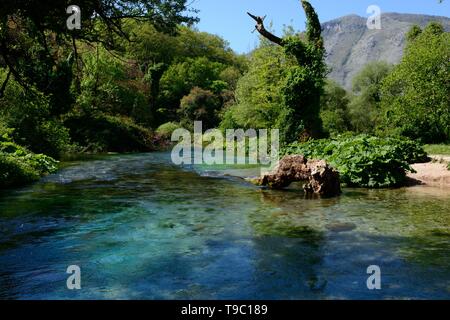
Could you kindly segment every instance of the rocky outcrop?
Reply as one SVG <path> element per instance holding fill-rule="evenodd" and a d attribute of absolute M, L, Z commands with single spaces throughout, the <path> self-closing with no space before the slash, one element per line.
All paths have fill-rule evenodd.
<path fill-rule="evenodd" d="M 280 160 L 278 164 L 272 172 L 261 177 L 259 184 L 274 189 L 282 189 L 287 187 L 293 182 L 300 182 L 305 181 L 306 183 L 304 187 L 305 192 L 317 194 L 325 196 L 335 196 L 341 193 L 339 173 L 332 168 L 323 160 L 307 160 L 304 156 L 298 155 L 290 155 L 292 156 L 287 156 Z"/>
<path fill-rule="evenodd" d="M 339 18 L 322 24 L 322 35 L 324 39 L 327 53 L 326 57 L 326 61 L 331 70 L 329 76 L 347 89 L 351 89 L 353 77 L 368 63 L 372 61 L 385 61 L 392 64 L 399 63 L 403 54 L 406 43 L 406 34 L 413 25 L 418 25 L 424 28 L 430 21 L 436 21 L 442 23 L 446 31 L 450 31 L 450 19 L 447 17 L 411 14 L 385 13 L 383 12 L 381 18 L 382 30 L 369 30 L 366 24 L 368 16 L 362 17 L 355 15 L 351 15 Z"/>

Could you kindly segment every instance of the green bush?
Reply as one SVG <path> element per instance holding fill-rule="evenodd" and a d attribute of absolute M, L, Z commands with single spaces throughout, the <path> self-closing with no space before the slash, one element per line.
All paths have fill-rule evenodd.
<path fill-rule="evenodd" d="M 159 126 L 155 133 L 159 135 L 163 138 L 167 139 L 171 139 L 172 134 L 173 132 L 181 127 L 180 125 L 174 122 L 168 122 Z"/>
<path fill-rule="evenodd" d="M 57 169 L 57 161 L 50 157 L 42 154 L 35 154 L 13 142 L 9 135 L 13 132 L 0 123 L 0 189 L 10 187 L 23 185 L 37 180 L 44 175 L 55 172 Z"/>
<path fill-rule="evenodd" d="M 219 123 L 219 110 L 221 106 L 220 98 L 211 91 L 196 87 L 191 90 L 190 94 L 181 98 L 180 109 L 177 111 L 181 119 L 181 123 L 184 127 L 193 128 L 194 124 L 194 121 L 202 121 L 204 129 L 211 129 L 216 127 Z"/>
<path fill-rule="evenodd" d="M 392 66 L 383 61 L 375 61 L 367 64 L 357 73 L 353 79 L 352 89 L 353 93 L 349 102 L 348 107 L 349 116 L 352 129 L 354 132 L 359 133 L 374 134 L 381 123 L 381 112 L 380 108 L 381 96 L 381 88 L 383 80 L 388 76 L 392 69 Z"/>
<path fill-rule="evenodd" d="M 404 183 L 406 175 L 406 171 L 413 171 L 409 164 L 426 160 L 426 154 L 422 147 L 417 143 L 405 139 L 395 138 L 383 138 L 375 137 L 363 134 L 357 136 L 345 135 L 330 139 L 311 140 L 305 143 L 295 143 L 285 147 L 282 151 L 282 155 L 295 154 L 302 154 L 308 158 L 316 158 L 325 160 L 340 172 L 342 182 L 350 186 L 375 188 L 392 187 L 399 186 Z"/>
<path fill-rule="evenodd" d="M 331 136 L 342 133 L 347 132 L 351 130 L 351 126 L 349 112 L 348 108 L 349 100 L 348 94 L 344 88 L 342 88 L 339 84 L 332 80 L 327 80 L 324 90 L 324 94 L 321 98 L 321 109 L 320 116 L 322 121 L 324 133 Z"/>
<path fill-rule="evenodd" d="M 101 112 L 90 113 L 82 112 L 73 112 L 67 115 L 64 122 L 65 126 L 69 128 L 71 136 L 74 142 L 82 146 L 86 146 L 84 151 L 99 152 L 144 152 L 154 150 L 154 134 L 148 129 L 135 123 L 132 119 L 124 116 L 115 116 L 107 115 Z"/>

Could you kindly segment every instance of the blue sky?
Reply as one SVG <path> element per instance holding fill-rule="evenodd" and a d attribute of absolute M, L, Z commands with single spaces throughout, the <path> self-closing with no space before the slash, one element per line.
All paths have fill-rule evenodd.
<path fill-rule="evenodd" d="M 239 53 L 250 52 L 258 43 L 258 33 L 251 33 L 254 27 L 253 21 L 246 15 L 247 11 L 262 16 L 267 15 L 266 23 L 273 22 L 273 30 L 280 34 L 284 25 L 292 25 L 299 30 L 303 30 L 305 25 L 304 14 L 300 6 L 300 0 L 192 0 L 191 6 L 200 10 L 199 16 L 201 20 L 197 26 L 199 30 L 217 34 L 229 41 L 232 48 Z M 383 12 L 415 13 L 445 16 L 450 17 L 450 0 L 445 0 L 440 5 L 437 0 L 311 0 L 312 5 L 316 8 L 322 23 L 349 14 L 357 14 L 364 17 L 369 17 L 366 11 L 369 5 L 378 5 Z"/>

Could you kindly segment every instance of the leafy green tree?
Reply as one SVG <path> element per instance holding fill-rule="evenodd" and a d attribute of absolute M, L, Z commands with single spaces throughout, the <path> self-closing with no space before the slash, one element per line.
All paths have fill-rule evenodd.
<path fill-rule="evenodd" d="M 189 15 L 186 0 L 163 1 L 157 0 L 133 0 L 125 1 L 119 0 L 105 1 L 80 0 L 76 3 L 82 10 L 82 28 L 78 30 L 68 30 L 66 23 L 68 2 L 66 0 L 48 1 L 28 0 L 30 1 L 1 1 L 0 6 L 0 48 L 1 65 L 8 67 L 9 71 L 20 84 L 27 88 L 30 83 L 46 94 L 53 94 L 56 103 L 66 104 L 67 100 L 59 101 L 64 97 L 70 97 L 69 90 L 71 79 L 71 63 L 78 58 L 76 40 L 81 40 L 91 43 L 102 43 L 108 48 L 113 48 L 118 37 L 129 37 L 123 25 L 123 21 L 127 19 L 133 19 L 151 22 L 159 30 L 174 32 L 178 24 L 185 23 L 189 24 L 198 20 Z M 72 48 L 72 60 L 68 54 L 68 48 Z"/>
<path fill-rule="evenodd" d="M 211 129 L 217 127 L 219 120 L 219 110 L 221 106 L 220 98 L 216 95 L 213 92 L 196 87 L 194 87 L 188 95 L 182 98 L 180 108 L 178 112 L 181 117 L 181 125 L 186 128 L 193 128 L 194 121 L 203 121 L 203 129 Z"/>
<path fill-rule="evenodd" d="M 43 94 L 32 87 L 27 90 L 12 79 L 5 88 L 3 95 L 0 99 L 0 117 L 7 126 L 14 129 L 10 134 L 14 141 L 37 153 L 43 153 L 56 158 L 60 156 L 61 153 L 65 152 L 70 144 L 70 137 L 67 129 L 63 127 L 60 120 L 51 116 L 51 106 L 48 97 Z M 0 68 L 0 80 L 6 77 L 7 71 Z"/>
<path fill-rule="evenodd" d="M 180 101 L 185 95 L 188 95 L 192 88 L 197 87 L 205 89 L 212 89 L 219 79 L 222 72 L 227 67 L 223 64 L 218 62 L 214 62 L 205 57 L 200 57 L 196 58 L 189 58 L 182 62 L 171 65 L 163 75 L 160 82 L 161 94 L 159 105 L 161 105 L 163 114 L 166 114 L 171 121 L 171 117 L 171 111 L 179 109 Z"/>
<path fill-rule="evenodd" d="M 430 23 L 422 32 L 416 27 L 410 32 L 409 41 L 402 61 L 385 80 L 382 87 L 382 105 L 384 118 L 383 127 L 387 128 L 390 132 L 399 134 L 428 143 L 449 142 L 450 136 L 450 33 L 444 31 L 442 25 L 435 23 Z"/>
<path fill-rule="evenodd" d="M 167 122 L 158 127 L 155 132 L 158 135 L 164 139 L 170 141 L 173 132 L 178 129 L 181 128 L 181 125 L 177 123 L 173 122 Z"/>
<path fill-rule="evenodd" d="M 146 95 L 149 89 L 142 81 L 144 76 L 133 62 L 123 60 L 114 56 L 99 45 L 93 49 L 83 53 L 82 57 L 84 62 L 80 84 L 80 93 L 77 98 L 76 107 L 82 108 L 85 112 L 100 111 L 112 115 L 118 115 L 131 117 L 138 123 L 149 125 L 152 121 L 152 115 Z"/>
<path fill-rule="evenodd" d="M 225 68 L 219 76 L 215 75 L 213 81 L 224 81 L 221 83 L 215 82 L 210 89 L 214 91 L 229 90 L 228 96 L 235 88 L 236 84 L 246 67 L 246 57 L 242 55 L 236 55 L 225 40 L 218 36 L 204 32 L 200 32 L 195 29 L 184 26 L 179 26 L 175 35 L 158 31 L 151 23 L 144 24 L 129 20 L 126 24 L 127 31 L 130 35 L 131 41 L 123 41 L 122 49 L 128 58 L 135 60 L 144 74 L 146 83 L 151 87 L 150 96 L 151 109 L 155 110 L 159 107 L 163 111 L 168 109 L 167 104 L 174 108 L 179 105 L 179 100 L 190 91 L 191 87 L 202 85 L 198 83 L 190 85 L 171 96 L 169 92 L 161 92 L 161 79 L 165 75 L 163 86 L 167 84 L 167 78 L 173 77 L 174 70 L 181 67 L 175 65 L 201 58 L 207 58 L 211 62 L 223 64 Z M 188 83 L 191 79 L 187 79 L 183 82 Z M 173 88 L 178 90 L 180 86 Z"/>
<path fill-rule="evenodd" d="M 296 64 L 287 69 L 282 88 L 283 103 L 287 107 L 278 122 L 284 126 L 279 128 L 281 129 L 281 135 L 284 142 L 290 142 L 311 137 L 319 137 L 322 133 L 322 126 L 320 116 L 320 98 L 323 93 L 324 82 L 327 70 L 324 60 L 325 51 L 323 39 L 321 35 L 321 27 L 319 19 L 314 9 L 308 1 L 302 0 L 301 4 L 306 15 L 307 21 L 306 33 L 303 38 L 296 36 L 290 36 L 283 39 L 274 35 L 265 28 L 263 18 L 254 16 L 249 14 L 256 22 L 256 28 L 261 35 L 270 41 L 283 47 L 284 51 L 287 56 L 295 58 Z"/>
<path fill-rule="evenodd" d="M 349 105 L 349 113 L 353 130 L 358 133 L 368 133 L 373 134 L 378 126 L 380 125 L 381 117 L 380 105 L 381 99 L 381 88 L 383 80 L 388 76 L 392 69 L 392 66 L 383 61 L 375 61 L 367 64 L 353 79 L 353 92 L 354 94 Z"/>
<path fill-rule="evenodd" d="M 190 28 L 183 26 L 181 26 L 175 38 L 176 42 L 173 48 L 177 58 L 184 57 L 189 58 L 204 57 L 208 57 L 211 61 L 234 66 L 241 70 L 245 68 L 246 61 L 245 56 L 236 54 L 230 47 L 229 43 L 221 37 L 205 32 L 200 32 L 194 28 Z"/>
<path fill-rule="evenodd" d="M 62 126 L 62 120 L 71 127 L 70 133 L 75 133 L 72 129 L 80 126 L 81 120 L 87 132 L 92 132 L 104 125 L 111 131 L 128 133 L 134 137 L 148 140 L 149 132 L 134 123 L 133 119 L 148 124 L 150 111 L 147 91 L 151 91 L 143 81 L 144 75 L 135 66 L 135 62 L 122 57 L 123 63 L 107 57 L 99 45 L 117 56 L 132 39 L 127 25 L 134 23 L 141 26 L 150 25 L 159 33 L 176 34 L 181 24 L 189 25 L 197 21 L 185 0 L 134 0 L 124 1 L 120 0 L 104 1 L 81 0 L 76 3 L 81 9 L 81 30 L 68 30 L 66 23 L 68 16 L 66 9 L 69 4 L 66 0 L 48 1 L 29 0 L 25 1 L 0 1 L 0 65 L 5 71 L 5 77 L 0 77 L 0 94 L 2 114 L 8 125 L 14 128 L 14 139 L 32 150 L 56 156 L 70 145 L 68 129 Z M 93 133 L 90 137 L 118 138 L 113 135 Z M 87 139 L 76 139 L 90 144 L 96 143 Z M 151 74 L 154 80 L 157 76 L 158 70 Z M 111 141 L 107 141 L 101 145 L 109 146 Z M 148 143 L 140 141 L 147 150 Z M 133 134 L 133 130 L 144 134 Z M 160 56 L 166 54 L 160 49 Z M 87 128 L 90 123 L 94 128 Z"/>
<path fill-rule="evenodd" d="M 320 116 L 322 120 L 324 132 L 329 135 L 335 135 L 339 133 L 343 133 L 351 130 L 351 126 L 348 108 L 349 100 L 347 91 L 334 81 L 328 80 L 325 86 L 325 91 L 322 97 Z"/>
<path fill-rule="evenodd" d="M 282 90 L 282 85 L 285 78 L 285 70 L 296 63 L 292 57 L 286 57 L 282 47 L 273 45 L 267 41 L 262 41 L 260 47 L 252 52 L 249 61 L 249 70 L 237 82 L 235 94 L 235 103 L 225 109 L 221 126 L 222 129 L 233 128 L 255 129 L 280 127 L 277 126 L 282 124 L 278 122 L 286 108 L 283 103 Z"/>

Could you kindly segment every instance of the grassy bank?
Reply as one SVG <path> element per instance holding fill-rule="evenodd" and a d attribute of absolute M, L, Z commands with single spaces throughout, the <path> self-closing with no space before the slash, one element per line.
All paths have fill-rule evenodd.
<path fill-rule="evenodd" d="M 448 144 L 427 144 L 429 145 L 425 145 L 424 148 L 427 153 L 431 155 L 445 155 L 450 156 L 450 145 Z"/>

